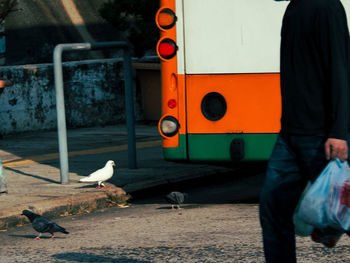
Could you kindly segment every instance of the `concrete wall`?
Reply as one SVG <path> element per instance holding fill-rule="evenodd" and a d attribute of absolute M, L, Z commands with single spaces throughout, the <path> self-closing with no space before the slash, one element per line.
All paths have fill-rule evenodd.
<path fill-rule="evenodd" d="M 123 70 L 122 60 L 118 59 L 108 59 L 104 60 L 95 60 L 63 63 L 65 100 L 67 127 L 84 127 L 119 123 L 125 121 L 125 112 Z M 53 129 L 57 127 L 56 101 L 53 68 L 53 64 L 38 64 L 31 65 L 0 67 L 0 78 L 6 78 L 12 81 L 14 85 L 5 89 L 0 99 L 0 134 L 8 134 L 29 131 Z M 137 121 L 142 119 L 141 107 L 139 103 L 140 99 L 135 99 L 135 113 Z M 134 91 L 135 98 L 140 98 L 139 92 Z"/>

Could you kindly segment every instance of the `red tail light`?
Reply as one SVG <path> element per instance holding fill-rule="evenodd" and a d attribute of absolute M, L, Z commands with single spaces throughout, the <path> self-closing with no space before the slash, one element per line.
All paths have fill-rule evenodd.
<path fill-rule="evenodd" d="M 172 39 L 166 38 L 160 41 L 158 45 L 158 53 L 161 58 L 165 59 L 169 59 L 173 58 L 176 54 L 178 48 L 176 44 Z"/>
<path fill-rule="evenodd" d="M 176 100 L 174 99 L 170 99 L 168 102 L 168 107 L 172 109 L 174 109 L 177 105 Z"/>

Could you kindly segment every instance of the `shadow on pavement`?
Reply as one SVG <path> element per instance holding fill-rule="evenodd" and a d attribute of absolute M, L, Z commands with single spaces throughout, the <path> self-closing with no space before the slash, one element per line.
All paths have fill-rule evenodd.
<path fill-rule="evenodd" d="M 129 201 L 133 204 L 158 204 L 162 205 L 157 209 L 164 209 L 171 208 L 164 198 L 166 194 L 172 191 L 177 191 L 189 194 L 188 195 L 188 199 L 181 207 L 190 209 L 192 205 L 227 204 L 254 204 L 258 203 L 261 189 L 264 181 L 265 175 L 266 163 L 244 166 L 243 166 L 241 170 L 237 170 L 230 173 L 213 175 L 190 180 L 167 184 L 160 187 L 154 187 L 135 192 L 130 193 L 132 197 Z"/>
<path fill-rule="evenodd" d="M 20 170 L 8 167 L 6 167 L 7 170 L 23 175 L 31 177 L 45 181 L 51 183 L 60 184 L 60 182 L 55 180 L 52 180 L 52 179 L 40 176 L 27 173 L 24 172 Z"/>
<path fill-rule="evenodd" d="M 118 258 L 108 257 L 97 255 L 85 253 L 62 253 L 60 254 L 56 254 L 51 257 L 55 258 L 57 260 L 63 260 L 75 262 L 108 262 L 129 263 L 152 263 L 149 261 L 139 260 L 127 258 L 123 257 L 124 258 Z"/>
<path fill-rule="evenodd" d="M 8 236 L 20 238 L 32 239 L 34 240 L 36 236 L 37 235 L 17 235 L 13 234 Z M 43 235 L 39 238 L 42 239 L 51 239 L 51 236 L 47 235 L 48 236 Z M 54 239 L 63 239 L 66 237 L 63 237 L 55 236 Z"/>

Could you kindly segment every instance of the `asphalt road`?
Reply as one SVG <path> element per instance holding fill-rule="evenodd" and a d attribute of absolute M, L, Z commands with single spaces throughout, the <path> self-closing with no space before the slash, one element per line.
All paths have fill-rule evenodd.
<path fill-rule="evenodd" d="M 187 182 L 183 184 L 176 185 L 176 190 L 185 189 L 189 195 L 189 202 L 184 205 L 182 210 L 172 210 L 163 197 L 163 193 L 170 189 L 154 189 L 150 192 L 137 193 L 131 201 L 131 206 L 126 208 L 115 207 L 89 214 L 64 217 L 54 220 L 71 232 L 68 236 L 58 233 L 56 238 L 52 240 L 45 236 L 39 240 L 33 240 L 36 234 L 30 226 L 26 226 L 10 229 L 4 232 L 0 232 L 0 262 L 113 262 L 124 263 L 181 262 L 264 262 L 262 250 L 261 233 L 258 218 L 258 206 L 256 202 L 263 177 L 262 173 L 256 174 L 233 176 L 224 175 L 220 180 L 207 180 Z M 336 248 L 328 249 L 319 244 L 314 243 L 308 238 L 297 238 L 297 244 L 298 262 L 350 262 L 350 238 L 343 237 Z M 251 192 L 244 201 L 233 196 L 237 193 Z M 247 188 L 255 184 L 255 187 Z"/>

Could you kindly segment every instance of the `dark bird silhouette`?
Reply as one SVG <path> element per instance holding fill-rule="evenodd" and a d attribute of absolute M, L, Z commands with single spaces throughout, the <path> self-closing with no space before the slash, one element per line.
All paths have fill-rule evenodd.
<path fill-rule="evenodd" d="M 34 213 L 28 210 L 23 210 L 21 215 L 24 215 L 29 219 L 32 224 L 32 226 L 39 234 L 35 239 L 35 240 L 40 239 L 42 233 L 50 233 L 51 235 L 51 240 L 55 237 L 54 233 L 56 232 L 60 232 L 66 234 L 70 234 L 65 229 L 49 219 L 40 215 Z"/>
<path fill-rule="evenodd" d="M 187 198 L 188 196 L 188 194 L 187 193 L 183 193 L 175 191 L 170 193 L 165 196 L 166 201 L 172 205 L 172 209 L 174 209 L 175 204 L 177 207 L 177 209 L 181 209 L 180 204 L 183 204 Z"/>

